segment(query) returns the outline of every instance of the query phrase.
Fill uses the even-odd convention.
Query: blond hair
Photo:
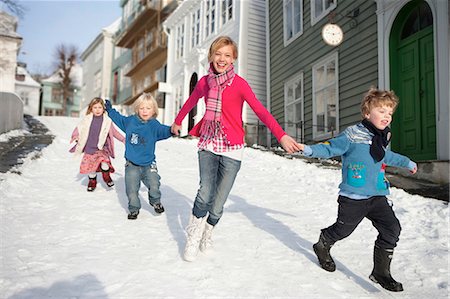
[[[238,55],[238,51],[237,44],[228,36],[218,36],[212,43],[209,50],[208,57],[208,62],[212,62],[214,55],[215,52],[222,47],[230,45],[233,49],[233,59],[237,60]]]
[[[395,95],[394,91],[380,90],[374,87],[371,87],[364,97],[361,103],[361,114],[364,119],[367,114],[369,114],[371,109],[375,107],[385,106],[390,107],[395,111],[398,105],[399,101],[398,97]]]
[[[99,103],[102,105],[104,112],[102,113],[105,113],[105,109],[106,109],[103,99],[99,97],[94,97],[89,104],[87,109],[86,114],[87,115],[93,112],[92,111],[93,106]]]
[[[138,113],[139,109],[143,103],[148,103],[152,106],[153,106],[154,113],[153,117],[157,118],[159,110],[157,102],[154,98],[150,93],[146,93],[144,92],[137,98],[134,104],[134,107],[135,113],[139,114]]]

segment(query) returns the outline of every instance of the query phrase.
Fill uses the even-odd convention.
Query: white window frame
[[[191,49],[199,45],[201,41],[201,9],[199,8],[195,9],[193,13],[191,13]]]
[[[304,127],[302,124],[298,133],[297,129],[293,130],[289,125],[288,111],[293,111],[294,116],[298,113],[295,110],[295,105],[300,103],[300,118],[297,122],[304,123],[304,75],[302,71],[292,77],[287,81],[285,82],[284,87],[284,107],[285,115],[284,115],[286,122],[285,126],[285,130],[287,134],[294,138],[296,137],[300,137],[300,139],[303,143],[304,137]],[[295,87],[298,82],[301,87],[301,95],[295,95]],[[294,99],[290,102],[288,102],[289,98],[289,94],[288,93],[289,89],[292,89],[294,93]]]
[[[184,57],[184,43],[185,29],[185,25],[186,24],[182,23],[180,25],[176,27],[176,43],[175,60],[178,60]]]
[[[339,131],[339,68],[338,53],[337,51],[327,56],[313,65],[312,70],[312,91],[313,113],[312,117],[313,119],[313,140],[321,140],[329,138],[336,135]],[[322,131],[318,131],[317,122],[317,94],[333,87],[334,87],[335,97],[336,102],[335,105],[335,127],[333,131],[328,131],[328,114],[326,109],[324,107],[324,127]],[[318,85],[316,73],[319,68],[325,67],[324,79],[326,76],[326,65],[332,62],[336,63],[335,64],[335,76],[333,81],[326,82],[322,85]],[[330,97],[324,97],[326,99]]]
[[[317,23],[326,16],[333,10],[336,8],[337,4],[337,0],[310,0],[310,4],[311,10],[310,8],[311,14],[311,26],[315,25]],[[315,13],[316,7],[316,3],[320,3],[322,7],[322,11],[317,17],[315,16],[316,12]],[[326,8],[325,7],[328,1],[328,3],[333,2],[328,6],[330,7]]]
[[[217,16],[217,12],[216,8],[217,8],[216,0],[205,0],[204,3],[204,24],[205,32],[204,30],[205,36],[204,34],[205,38],[206,38],[212,35],[216,32]]]
[[[226,25],[227,23],[233,19],[235,6],[234,5],[234,0],[220,0],[220,25],[218,26],[222,27]],[[230,16],[229,10],[231,7],[231,14]],[[225,8],[224,6],[225,4]]]
[[[283,0],[283,28],[284,42],[284,46],[288,45],[296,39],[303,34],[303,0]],[[295,27],[294,20],[294,14],[299,16],[299,29],[296,33],[293,28]],[[298,13],[295,12],[295,2],[299,2],[299,9]],[[293,33],[291,37],[288,36],[288,32],[292,29]],[[289,15],[291,15],[291,20],[287,20]]]

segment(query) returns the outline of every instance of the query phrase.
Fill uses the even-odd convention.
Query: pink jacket
[[[231,85],[226,87],[222,95],[222,124],[224,128],[224,132],[228,140],[230,145],[243,144],[245,133],[243,126],[242,113],[244,101],[247,102],[258,117],[271,131],[278,141],[286,134],[276,120],[267,110],[256,97],[246,80],[236,74]],[[201,97],[206,101],[208,92],[207,76],[203,76],[198,82],[194,90],[174,120],[177,125],[181,125],[184,118],[198,102]],[[199,137],[203,119],[192,128],[189,134]]]
[[[105,113],[100,135],[102,135],[102,131],[105,130],[104,144],[101,137],[99,140],[99,149],[104,149],[110,157],[115,158],[114,146],[114,142],[113,138],[115,138],[123,143],[125,138],[115,127],[109,117]],[[89,132],[90,125],[92,120],[92,115],[90,114],[85,117],[78,125],[74,130],[71,137],[71,142],[75,140],[78,142],[68,152],[75,153],[81,153],[84,149]]]

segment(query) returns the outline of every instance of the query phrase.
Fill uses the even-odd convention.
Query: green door
[[[398,96],[400,102],[394,117],[392,125],[393,136],[392,141],[392,149],[417,161],[430,160],[436,159],[436,120],[434,70],[434,54],[432,26],[426,26],[422,29],[413,31],[408,27],[411,17],[415,17],[419,20],[421,15],[416,7],[416,14],[410,13],[403,24],[403,28],[398,30],[398,39],[391,44],[391,86]],[[422,3],[421,8],[427,3]],[[413,1],[417,3],[422,1]]]

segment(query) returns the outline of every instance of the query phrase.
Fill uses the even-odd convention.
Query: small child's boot
[[[330,272],[334,272],[336,270],[336,266],[330,254],[330,250],[332,246],[335,243],[330,241],[325,238],[323,232],[322,232],[319,237],[319,241],[315,244],[313,246],[314,251],[318,257],[319,263],[323,269]]]
[[[89,177],[89,180],[87,190],[89,192],[91,192],[95,190],[97,182],[96,177]]]
[[[401,283],[394,280],[391,275],[390,270],[390,266],[393,254],[394,249],[383,249],[375,245],[374,252],[374,267],[372,272],[369,277],[372,281],[380,284],[384,288],[390,291],[397,292],[403,291],[403,287]]]
[[[110,171],[109,169],[105,171],[103,169],[102,171],[102,175],[104,182],[108,185],[106,186],[110,187],[114,186],[114,183],[110,176]]]

